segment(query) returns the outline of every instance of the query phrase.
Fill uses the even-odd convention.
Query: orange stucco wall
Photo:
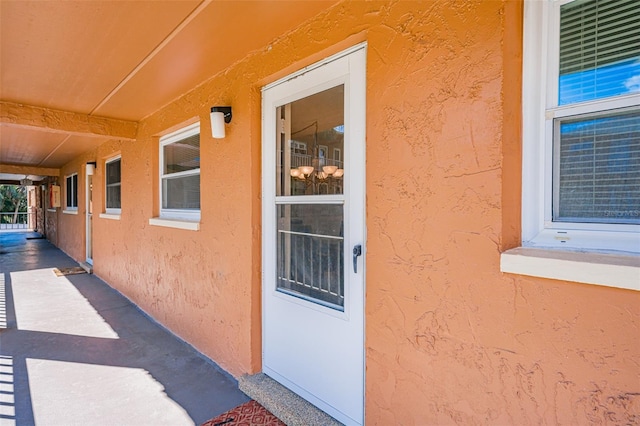
[[[94,227],[95,272],[161,322],[236,376],[261,370],[260,303],[261,173],[260,86],[359,41],[368,41],[367,98],[366,419],[369,424],[447,424],[632,423],[640,420],[639,350],[640,296],[632,291],[503,274],[499,270],[500,251],[520,244],[520,84],[522,5],[519,1],[441,1],[421,2],[342,2],[198,87],[140,123],[136,142],[109,142],[64,167],[63,176],[90,160],[97,160],[95,199],[96,215],[103,210],[103,160],[116,153],[122,153],[122,216],[119,221],[95,218]],[[157,214],[157,136],[193,119],[201,120],[201,229],[197,232],[150,226],[147,220]],[[84,258],[84,172],[80,173],[80,215],[60,217],[59,245],[76,259]],[[215,104],[233,106],[233,120],[223,141],[209,138],[208,108]]]

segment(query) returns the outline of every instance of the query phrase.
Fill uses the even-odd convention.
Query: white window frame
[[[111,208],[107,207],[108,203],[107,172],[107,165],[116,161],[120,161],[121,172],[120,175],[120,180],[119,184],[120,188],[121,204],[122,204],[122,155],[116,155],[105,160],[105,171],[104,175],[105,195],[105,213],[108,215],[121,215],[121,208]]]
[[[569,105],[557,106],[559,43],[552,42],[559,39],[560,6],[574,0],[547,0],[543,1],[526,1],[524,13],[523,92],[523,173],[522,216],[522,246],[529,247],[576,250],[580,251],[623,252],[640,255],[640,225],[552,222],[553,177],[553,134],[554,118],[636,106],[640,106],[640,94],[633,94]]]
[[[77,212],[78,208],[78,194],[79,192],[77,187],[78,185],[78,174],[77,172],[65,176],[65,212]],[[70,190],[73,198],[75,198],[75,206],[68,204],[69,194]],[[73,184],[73,177],[76,176],[76,184],[74,188]],[[71,181],[72,185],[69,184],[69,181]]]
[[[176,177],[183,177],[196,175],[200,176],[200,168],[176,173],[164,174],[164,146],[168,145],[200,133],[200,123],[198,122],[162,137],[159,142],[159,197],[160,219],[167,219],[191,222],[199,222],[201,217],[201,210],[189,209],[169,209],[163,208],[163,178],[171,176]],[[157,224],[161,226],[158,220],[151,224]],[[203,152],[200,149],[200,154]]]

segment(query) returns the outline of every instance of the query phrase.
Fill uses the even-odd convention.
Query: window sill
[[[122,219],[120,214],[101,213],[102,214],[99,214],[99,217],[103,219],[118,220]]]
[[[640,291],[640,255],[627,255],[577,252],[535,248],[519,247],[507,251],[501,254],[500,268],[502,272],[582,283],[599,285]]]
[[[157,226],[174,228],[195,231],[199,231],[200,227],[200,222],[194,222],[181,220],[158,218],[149,218],[149,224],[153,226]]]
[[[78,211],[76,210],[63,210],[62,213],[65,214],[77,215],[78,213]]]

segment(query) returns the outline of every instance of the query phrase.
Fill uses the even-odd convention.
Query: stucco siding
[[[367,41],[366,264],[366,420],[368,424],[626,424],[640,421],[640,308],[638,292],[500,273],[500,252],[520,244],[520,135],[522,4],[518,1],[342,2],[225,70],[139,123],[136,141],[110,141],[62,168],[61,177],[90,161],[97,161],[94,194],[94,250],[95,272],[170,329],[236,376],[261,370],[261,117],[260,90],[263,85],[356,43]],[[151,226],[148,219],[158,215],[158,138],[172,129],[199,120],[201,124],[201,219],[199,232]],[[81,261],[84,256],[84,172],[79,173],[79,214],[58,216],[58,246]],[[119,152],[122,156],[122,214],[119,221],[97,218],[104,209],[104,160]],[[214,105],[232,105],[234,114],[225,139],[210,138],[209,108]]]

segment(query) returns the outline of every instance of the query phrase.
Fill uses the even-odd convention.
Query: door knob
[[[358,245],[355,245],[353,249],[353,265],[354,273],[357,273],[357,258],[362,255],[362,247],[359,243]]]

